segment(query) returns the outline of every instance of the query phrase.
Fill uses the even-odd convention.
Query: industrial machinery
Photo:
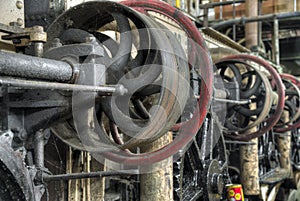
[[[78,179],[109,178],[103,182],[104,193],[117,195],[115,199],[102,196],[109,200],[140,200],[140,175],[152,173],[163,167],[162,162],[171,158],[172,178],[168,182],[175,200],[205,200],[209,201],[226,200],[226,184],[242,183],[247,200],[263,200],[290,196],[291,201],[299,191],[289,191],[299,186],[297,172],[300,168],[299,138],[300,114],[300,81],[292,75],[279,73],[275,65],[261,57],[248,52],[241,54],[239,50],[249,51],[226,38],[228,44],[241,48],[213,63],[210,55],[213,51],[206,46],[207,36],[213,37],[219,34],[209,29],[199,30],[196,25],[197,21],[183,12],[162,1],[129,0],[118,3],[110,1],[95,1],[79,4],[65,11],[61,10],[38,18],[32,14],[24,29],[16,24],[7,25],[0,23],[2,39],[11,43],[1,46],[0,55],[1,110],[0,161],[0,200],[38,201],[47,199],[65,200],[51,193],[49,182],[60,182],[71,190],[71,185],[62,182]],[[54,143],[56,152],[60,152],[56,143],[58,139],[73,150],[85,152],[105,167],[102,171],[56,173],[45,165],[49,150],[46,145]],[[166,141],[155,148],[151,147],[162,138]],[[67,159],[59,155],[60,163],[67,163]],[[61,8],[59,3],[52,8]]]

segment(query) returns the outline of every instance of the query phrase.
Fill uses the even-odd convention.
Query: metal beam
[[[113,176],[131,175],[137,173],[131,172],[126,172],[108,171],[101,171],[97,172],[93,172],[85,173],[87,172],[75,173],[68,174],[52,175],[43,175],[43,180],[47,182],[48,181],[56,181],[67,180],[82,179],[95,178],[99,178]]]
[[[223,21],[219,23],[213,24],[211,27],[217,30],[222,29],[222,28],[231,26],[234,24],[243,24],[252,22],[267,21],[274,21],[272,20],[277,19],[280,21],[285,19],[296,18],[300,18],[300,12],[292,12],[294,13],[289,12],[285,12],[285,13],[274,14],[270,14],[252,17],[244,17],[238,18],[231,20]]]

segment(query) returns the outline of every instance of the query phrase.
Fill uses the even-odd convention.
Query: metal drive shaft
[[[43,79],[56,81],[65,82],[72,80],[73,70],[71,65],[65,62],[48,59],[35,57],[21,54],[11,53],[3,51],[0,51],[0,74],[3,75],[13,76],[26,78],[39,79]]]

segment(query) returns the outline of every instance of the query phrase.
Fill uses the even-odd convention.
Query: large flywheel
[[[197,133],[202,124],[207,113],[212,92],[212,64],[202,37],[191,21],[178,10],[162,2],[158,2],[162,10],[153,10],[157,1],[139,1],[136,5],[131,2],[123,2],[126,6],[112,2],[90,2],[73,7],[55,20],[48,30],[50,47],[44,54],[49,57],[70,62],[78,71],[75,83],[98,85],[114,85],[119,86],[122,93],[116,93],[111,96],[104,96],[100,94],[83,92],[76,92],[72,94],[73,108],[73,118],[52,127],[53,131],[64,141],[76,148],[91,151],[96,158],[105,158],[117,163],[125,165],[143,165],[155,163],[175,154],[193,138]],[[159,13],[178,23],[184,32],[188,46],[184,47],[171,31],[147,12],[150,10]],[[174,137],[173,141],[164,147],[153,152],[139,153],[139,147],[154,141],[167,133],[176,124],[178,132]],[[61,46],[51,48],[51,41],[60,41]],[[74,49],[68,52],[59,49]],[[127,6],[131,6],[140,12],[135,11]]]

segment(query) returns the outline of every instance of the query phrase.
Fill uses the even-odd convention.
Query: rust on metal
[[[258,138],[256,138],[249,141],[254,144],[252,145],[241,145],[240,148],[241,174],[241,181],[245,195],[259,195],[260,193],[259,172],[258,149]],[[257,127],[253,127],[255,128],[248,129],[252,131],[250,132],[255,132],[257,129]]]

